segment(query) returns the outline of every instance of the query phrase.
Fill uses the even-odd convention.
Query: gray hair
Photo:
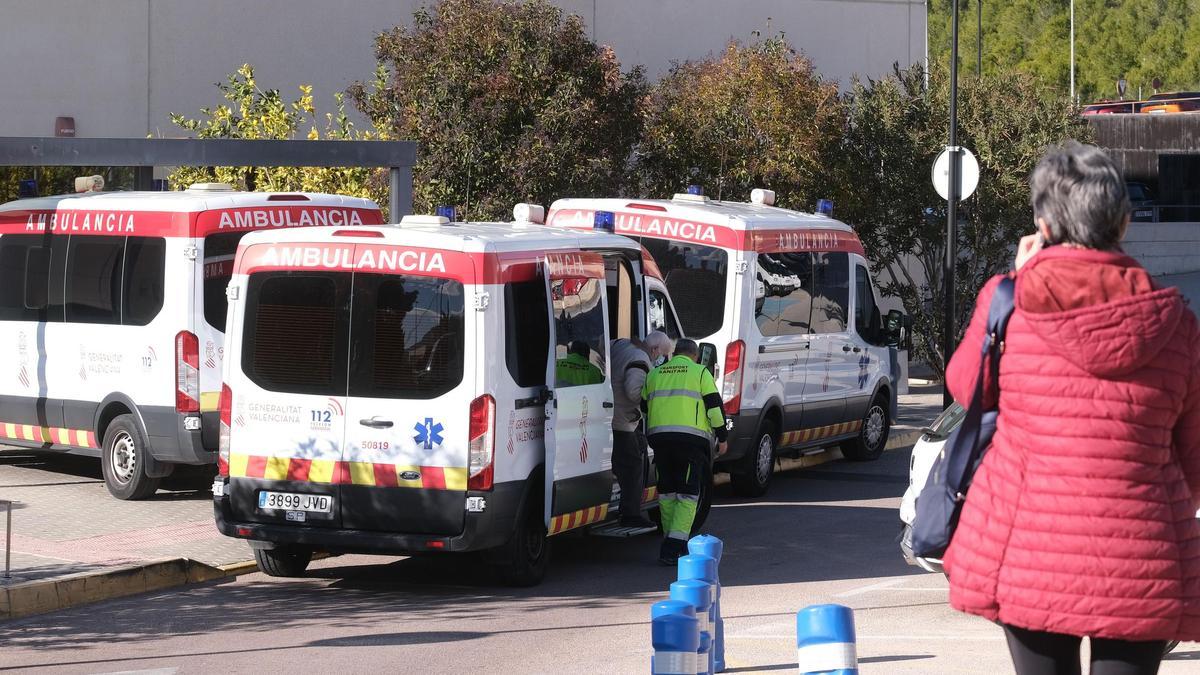
[[[656,349],[661,353],[665,355],[670,354],[673,348],[673,342],[670,337],[661,331],[655,330],[649,333],[641,342],[642,346],[648,349]]]
[[[1038,163],[1030,178],[1031,202],[1035,217],[1045,221],[1050,231],[1049,244],[1072,243],[1099,250],[1115,249],[1120,243],[1131,207],[1125,183],[1120,173],[1109,157],[1097,147],[1070,141],[1063,145],[1050,148]]]

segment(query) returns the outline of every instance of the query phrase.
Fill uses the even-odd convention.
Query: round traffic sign
[[[960,148],[961,157],[960,162],[959,201],[963,201],[972,194],[978,186],[979,174],[979,165],[973,153],[965,148]],[[937,192],[944,199],[949,199],[949,189],[950,151],[947,147],[936,159],[932,171],[932,181]]]

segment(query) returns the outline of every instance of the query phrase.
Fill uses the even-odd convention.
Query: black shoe
[[[625,527],[643,529],[656,529],[657,525],[652,521],[642,516],[639,515],[635,516],[622,516],[619,520],[620,526]]]
[[[679,540],[668,538],[663,541],[660,547],[659,563],[665,566],[673,566],[677,565],[678,559],[686,553],[686,542]]]

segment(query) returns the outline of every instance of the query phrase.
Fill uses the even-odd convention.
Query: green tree
[[[1126,97],[1136,97],[1140,86],[1143,96],[1151,95],[1153,78],[1161,78],[1165,91],[1195,89],[1200,86],[1200,0],[1075,0],[1076,90],[1082,102],[1117,97],[1116,81],[1123,76],[1130,82]],[[977,50],[975,15],[978,1],[983,3],[983,72],[997,74],[1014,70],[1034,76],[1065,98],[1069,92],[1069,41],[1070,37],[1069,0],[960,0],[960,72],[973,76]],[[929,6],[929,45],[931,61],[945,68],[949,63],[952,0],[937,0]]]
[[[931,365],[940,377],[944,361],[941,345],[946,214],[945,201],[937,195],[930,181],[931,166],[948,138],[948,78],[944,69],[935,68],[927,75],[917,67],[874,81],[857,81],[845,96],[848,113],[848,128],[831,171],[839,218],[856,226],[885,294],[900,298],[915,322],[914,345],[917,358]],[[980,183],[974,195],[961,204],[955,291],[960,332],[971,313],[975,295],[989,277],[1009,268],[1017,240],[1033,230],[1027,178],[1047,145],[1073,138],[1087,142],[1090,132],[1074,110],[1028,75],[1011,74],[966,79],[960,86],[960,143],[974,152],[980,164]]]
[[[669,74],[653,87],[645,112],[645,127],[637,162],[643,194],[668,195],[679,190],[690,181],[702,184],[718,198],[747,200],[753,187],[768,187],[775,190],[780,204],[809,209],[818,191],[824,155],[840,135],[844,122],[836,85],[821,80],[810,61],[777,37],[746,47],[731,42],[720,56],[675,65]]]
[[[345,112],[342,92],[335,93],[335,112],[324,114],[324,134],[315,126],[319,117],[313,102],[311,85],[301,85],[299,98],[286,102],[279,89],[260,89],[252,65],[246,64],[216,85],[226,102],[214,108],[201,108],[201,117],[194,119],[174,112],[170,116],[173,123],[201,138],[272,139],[294,140],[298,138],[340,140],[365,140],[377,138],[377,134],[357,130]],[[386,210],[386,177],[381,170],[361,167],[180,167],[171,174],[169,180],[172,188],[183,189],[195,182],[223,182],[251,190],[324,192],[372,198]]]
[[[411,26],[395,26],[376,38],[377,72],[373,84],[358,83],[348,90],[353,102],[387,136],[420,141],[414,176],[414,208],[428,213],[437,204],[455,204],[471,219],[507,219],[514,203],[525,199],[545,204],[562,195],[590,196],[620,194],[626,185],[628,160],[641,128],[637,112],[646,87],[640,67],[624,74],[612,50],[592,43],[579,16],[568,16],[545,0],[506,1],[480,0],[443,0],[416,12]]]

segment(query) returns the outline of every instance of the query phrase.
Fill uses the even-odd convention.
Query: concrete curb
[[[816,466],[843,458],[841,450],[835,446],[813,453],[794,458],[779,458],[776,463],[775,472],[779,472]],[[895,450],[909,447],[917,442],[923,431],[915,429],[893,433],[889,438],[885,451]],[[730,477],[728,473],[720,473],[714,476],[713,485],[722,485],[730,482]]]
[[[160,590],[183,585],[217,580],[252,571],[254,564],[250,563],[252,569],[242,570],[237,566],[215,567],[185,558],[173,558],[102,570],[29,581],[0,588],[0,621],[25,617],[121,597]]]

